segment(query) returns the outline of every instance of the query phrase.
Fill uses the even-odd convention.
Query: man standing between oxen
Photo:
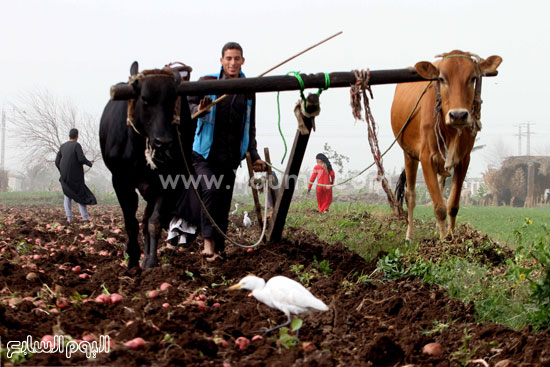
[[[200,184],[201,197],[207,209],[216,223],[225,234],[228,226],[228,218],[232,197],[236,170],[245,156],[246,152],[250,153],[255,171],[262,171],[266,169],[266,163],[260,159],[257,151],[255,117],[255,94],[233,94],[221,101],[199,115],[193,146],[193,165]],[[245,60],[241,46],[235,42],[229,42],[223,46],[221,56],[221,70],[217,73],[204,76],[198,80],[246,78],[241,68]],[[204,240],[204,248],[201,254],[210,262],[223,258],[225,243],[223,236],[214,228],[205,213],[200,210],[200,221],[201,233]],[[189,103],[192,114],[203,109],[219,96],[211,95],[205,97],[199,96],[189,97]]]
[[[64,196],[64,206],[68,223],[72,222],[71,200],[75,200],[78,204],[83,221],[89,221],[86,205],[93,205],[97,204],[96,198],[91,191],[85,184],[83,166],[85,164],[92,168],[92,164],[85,156],[81,146],[78,142],[78,130],[74,128],[69,131],[69,141],[61,145],[56,157],[55,163],[61,175],[60,180]]]

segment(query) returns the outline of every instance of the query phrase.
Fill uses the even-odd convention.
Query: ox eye
[[[437,81],[438,80],[441,84],[446,84],[446,82],[444,78],[442,77],[438,77]]]

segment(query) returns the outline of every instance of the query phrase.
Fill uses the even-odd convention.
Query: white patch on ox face
[[[469,127],[472,126],[473,122],[471,113],[466,109],[453,109],[449,110],[445,116],[445,124],[457,128]]]
[[[145,156],[146,162],[150,167],[153,170],[157,168],[157,167],[153,160],[155,154],[155,150],[149,145],[148,140],[149,140],[147,137],[146,142]]]

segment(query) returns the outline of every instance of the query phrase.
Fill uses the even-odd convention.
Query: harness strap
[[[165,70],[165,72],[159,73],[150,73],[146,70],[134,75],[129,76],[128,84],[131,84],[140,80],[148,78],[169,78],[174,79],[173,72],[168,66],[161,70]],[[135,126],[134,121],[135,104],[136,100],[134,99],[129,99],[128,101],[127,118],[126,122],[137,134],[142,135]],[[181,96],[178,96],[175,103],[174,112],[173,117],[172,124],[176,125],[180,125],[181,105]]]
[[[434,86],[436,97],[436,102],[434,106],[434,118],[436,118],[436,122],[434,125],[434,132],[436,139],[438,150],[441,157],[445,161],[448,154],[448,148],[446,144],[446,140],[441,131],[441,125],[440,127],[442,116],[441,98],[440,89],[440,85],[439,81],[435,81]],[[441,151],[440,140],[441,139],[445,150],[445,154]]]

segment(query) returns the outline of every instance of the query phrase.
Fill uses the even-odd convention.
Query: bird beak
[[[241,283],[237,283],[239,284],[232,285],[232,286],[227,289],[229,290],[235,290],[239,289],[244,285]]]

